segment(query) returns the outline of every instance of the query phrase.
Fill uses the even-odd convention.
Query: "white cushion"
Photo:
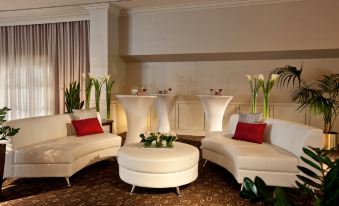
[[[262,114],[260,113],[239,113],[239,120],[238,120],[239,122],[250,123],[256,123],[261,122],[262,118]]]
[[[118,160],[119,166],[131,170],[139,172],[152,173],[168,173],[185,171],[190,169],[197,165],[199,160],[199,151],[196,147],[186,144],[178,142],[174,142],[174,149],[144,149],[140,148],[141,144],[137,143],[125,145],[119,150],[118,155]]]
[[[16,150],[20,148],[36,144],[41,142],[55,139],[63,137],[70,135],[74,135],[73,131],[73,127],[71,123],[71,116],[68,114],[61,115],[56,115],[39,117],[35,117],[15,120],[9,121],[5,123],[16,128],[20,128],[19,133],[12,137],[11,138],[13,146],[13,150]]]
[[[88,109],[74,109],[72,110],[74,119],[76,120],[80,120],[84,119],[93,118],[97,117],[97,113],[95,108],[90,108]]]
[[[90,108],[88,109],[73,109],[72,112],[72,119],[75,120],[79,120],[93,118],[97,117],[101,126],[102,122],[101,121],[101,116],[99,112],[96,112],[96,108]]]
[[[202,140],[202,148],[210,150],[216,152],[225,156],[229,159],[233,161],[238,169],[243,170],[275,171],[276,172],[298,172],[297,166],[299,159],[291,153],[287,151],[273,145],[267,143],[259,144],[244,141],[234,140],[231,137],[234,135],[224,135],[220,133],[219,135],[214,135],[209,137]]]
[[[309,146],[322,148],[321,136],[322,138],[322,130],[320,129],[305,125],[289,121],[277,119],[270,118],[265,120],[266,125],[267,124],[264,135],[264,142],[269,143],[284,149],[292,153],[298,157],[302,155],[302,148]],[[234,134],[239,117],[239,114],[233,114],[230,118],[228,124],[228,128],[227,133]]]
[[[81,137],[69,136],[47,141],[34,145],[27,147],[22,148],[16,151],[14,155],[14,163],[19,164],[51,164],[55,163],[60,164],[67,163],[71,163],[85,155],[98,151],[114,147],[119,147],[121,144],[121,137],[114,134],[108,133],[102,133],[100,134],[90,135]]]

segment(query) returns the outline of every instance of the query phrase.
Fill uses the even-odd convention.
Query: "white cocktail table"
[[[169,115],[173,108],[175,103],[175,97],[177,97],[173,94],[156,94],[154,95],[158,97],[157,98],[155,102],[156,107],[157,115],[158,120],[157,131],[163,133],[167,133],[171,132],[171,127],[169,119]]]
[[[233,96],[227,96],[207,95],[197,95],[200,99],[202,103],[206,117],[206,124],[207,122],[206,132],[215,131],[222,131],[222,126],[223,116],[226,109],[226,108],[231,100],[232,100]]]
[[[118,152],[119,176],[125,182],[132,185],[131,193],[133,193],[135,186],[154,188],[161,188],[176,187],[178,195],[180,195],[179,185],[180,186],[193,182],[198,177],[198,172],[199,150],[195,147],[185,143],[175,142],[173,149],[161,148],[153,148],[155,149],[143,148],[142,143],[136,143],[123,146]]]
[[[150,109],[150,107],[157,97],[155,96],[122,95],[116,95],[117,99],[118,98],[125,110],[127,121],[127,134],[125,144],[135,143],[140,142],[140,138],[139,136],[140,134],[145,132],[146,130],[146,121],[147,115]]]

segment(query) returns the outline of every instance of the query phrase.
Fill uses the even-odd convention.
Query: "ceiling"
[[[141,9],[166,7],[194,5],[221,4],[219,3],[235,4],[249,4],[254,2],[259,3],[273,3],[291,1],[297,1],[295,0],[23,0],[0,0],[0,12],[10,12],[24,10],[31,10],[51,8],[55,8],[75,6],[86,5],[101,3],[110,3],[123,9],[128,10]]]

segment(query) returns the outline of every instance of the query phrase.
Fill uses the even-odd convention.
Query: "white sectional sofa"
[[[229,121],[228,131],[222,132],[210,132],[202,141],[202,157],[227,169],[234,176],[238,183],[242,183],[244,177],[248,177],[252,179],[256,176],[260,177],[269,185],[276,186],[293,187],[296,177],[299,172],[297,165],[305,165],[300,158],[303,153],[302,148],[307,146],[318,147],[322,147],[322,130],[312,127],[292,122],[275,119],[268,119],[265,121],[267,124],[265,131],[263,144],[259,144],[232,139],[238,120],[238,115],[232,115]]]
[[[42,177],[65,177],[69,186],[69,177],[81,169],[96,162],[116,156],[121,144],[121,137],[117,135],[105,132],[100,134],[96,134],[79,137],[75,136],[75,132],[71,122],[72,118],[72,114],[66,114],[62,115],[57,115],[22,119],[5,122],[6,124],[16,128],[20,128],[19,133],[10,139],[7,147],[5,165],[4,178]],[[100,121],[100,116],[98,113],[98,118]]]

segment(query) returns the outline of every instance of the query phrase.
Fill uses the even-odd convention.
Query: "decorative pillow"
[[[97,117],[97,113],[95,108],[90,108],[88,109],[74,109],[72,110],[74,119],[77,120],[92,118]]]
[[[266,126],[266,123],[259,123],[255,124],[240,122],[238,122],[235,133],[233,137],[233,139],[245,141],[262,144],[263,140],[263,137]]]
[[[250,123],[256,123],[261,122],[262,118],[262,114],[260,113],[252,113],[248,114],[244,113],[239,113],[239,120],[238,120],[239,122]]]
[[[97,118],[96,117],[94,118],[85,119],[79,120],[73,120],[72,123],[75,129],[77,137],[78,136],[83,136],[87,135],[103,133],[103,130]]]

